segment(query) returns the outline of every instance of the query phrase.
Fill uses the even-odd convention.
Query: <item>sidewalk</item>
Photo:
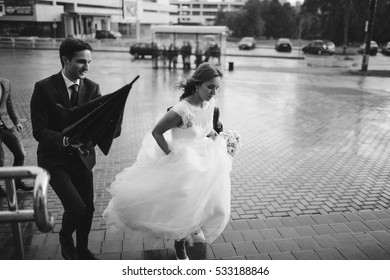
[[[190,244],[189,252],[192,259],[390,259],[390,221],[388,179],[388,143],[390,132],[387,126],[387,106],[390,102],[389,92],[384,89],[389,81],[366,77],[326,75],[314,68],[296,74],[295,67],[288,73],[265,67],[265,61],[257,60],[258,68],[239,68],[226,73],[217,99],[224,127],[238,129],[243,139],[243,148],[235,159],[232,174],[231,220],[224,232],[214,243],[206,246],[199,243]],[[144,135],[148,132],[160,110],[177,101],[178,95],[172,91],[176,82],[189,73],[180,70],[152,69],[149,62],[132,60],[121,53],[95,53],[90,77],[100,82],[103,93],[111,92],[139,73],[141,77],[129,95],[121,138],[115,140],[112,150],[106,158],[100,151],[94,172],[95,188],[95,211],[90,240],[90,249],[105,259],[174,259],[173,244],[151,240],[132,240],[130,231],[113,234],[107,233],[101,215],[111,197],[105,190],[118,172],[133,163]],[[33,138],[29,118],[29,102],[35,81],[59,70],[58,52],[22,50],[1,50],[0,59],[5,67],[0,70],[0,75],[12,78],[15,108],[24,121],[23,143],[27,153],[26,165],[36,165],[36,142]],[[62,206],[51,189],[48,198],[49,211],[56,221],[52,233],[41,234],[32,223],[22,223],[26,259],[62,259],[59,249],[58,233],[61,226]],[[15,251],[9,224],[0,224],[0,259],[15,259]],[[20,208],[31,208],[31,194],[18,191]],[[6,166],[12,165],[12,156],[5,147]],[[0,197],[0,210],[7,208],[7,201]]]
[[[230,222],[221,236],[211,244],[197,243],[190,241],[187,247],[190,259],[199,260],[371,260],[385,260],[390,259],[390,211],[362,211],[357,213],[350,213],[323,215],[307,215],[296,217],[242,220]],[[133,240],[129,231],[111,234],[103,230],[93,230],[90,236],[90,249],[95,252],[99,252],[102,258],[108,260],[175,260],[173,242],[164,242],[156,240]],[[35,234],[26,238],[25,242],[26,258],[31,260],[62,259],[58,242],[58,232],[49,234]],[[0,242],[1,251],[0,259],[14,259],[13,250],[10,239],[4,241],[4,235]]]

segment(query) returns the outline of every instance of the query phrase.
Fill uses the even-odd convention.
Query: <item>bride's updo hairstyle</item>
[[[205,63],[200,64],[193,74],[192,75],[185,83],[181,82],[178,86],[178,88],[183,90],[185,92],[180,96],[180,100],[181,100],[195,93],[196,89],[196,86],[200,85],[205,82],[213,78],[218,76],[222,78],[223,74],[222,74],[221,70],[214,65],[208,62],[203,62]]]

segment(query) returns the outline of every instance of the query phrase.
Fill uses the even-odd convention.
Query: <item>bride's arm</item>
[[[179,125],[182,121],[181,117],[175,112],[171,110],[166,113],[163,117],[155,126],[152,131],[152,134],[158,145],[167,155],[171,152],[165,139],[163,135],[165,132]]]

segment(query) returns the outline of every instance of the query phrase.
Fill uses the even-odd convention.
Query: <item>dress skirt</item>
[[[219,136],[214,140],[210,138],[167,140],[172,152],[168,156],[160,149],[151,135],[147,135],[143,142],[135,163],[118,174],[108,190],[113,197],[103,214],[108,230],[115,231],[126,228],[147,233],[157,238],[172,239],[181,239],[200,229],[203,231],[206,241],[211,243],[221,234],[229,220],[230,214],[230,173],[232,165],[232,159],[227,153],[225,140]]]

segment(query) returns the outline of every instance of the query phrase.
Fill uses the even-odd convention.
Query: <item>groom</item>
[[[92,170],[96,160],[94,148],[86,143],[79,143],[71,138],[66,137],[61,133],[68,124],[62,118],[58,104],[68,108],[84,103],[101,96],[99,85],[85,77],[92,59],[92,48],[87,42],[74,38],[66,38],[60,46],[59,54],[62,67],[61,71],[36,83],[32,96],[30,105],[33,136],[39,142],[37,151],[38,165],[50,172],[50,184],[61,201],[64,208],[64,212],[62,220],[62,227],[59,234],[62,255],[64,259],[100,259],[88,249],[88,238],[91,228],[94,209],[93,175]],[[86,146],[88,153],[80,154],[79,149],[81,145]],[[77,247],[75,247],[73,239],[73,232],[76,232]]]

